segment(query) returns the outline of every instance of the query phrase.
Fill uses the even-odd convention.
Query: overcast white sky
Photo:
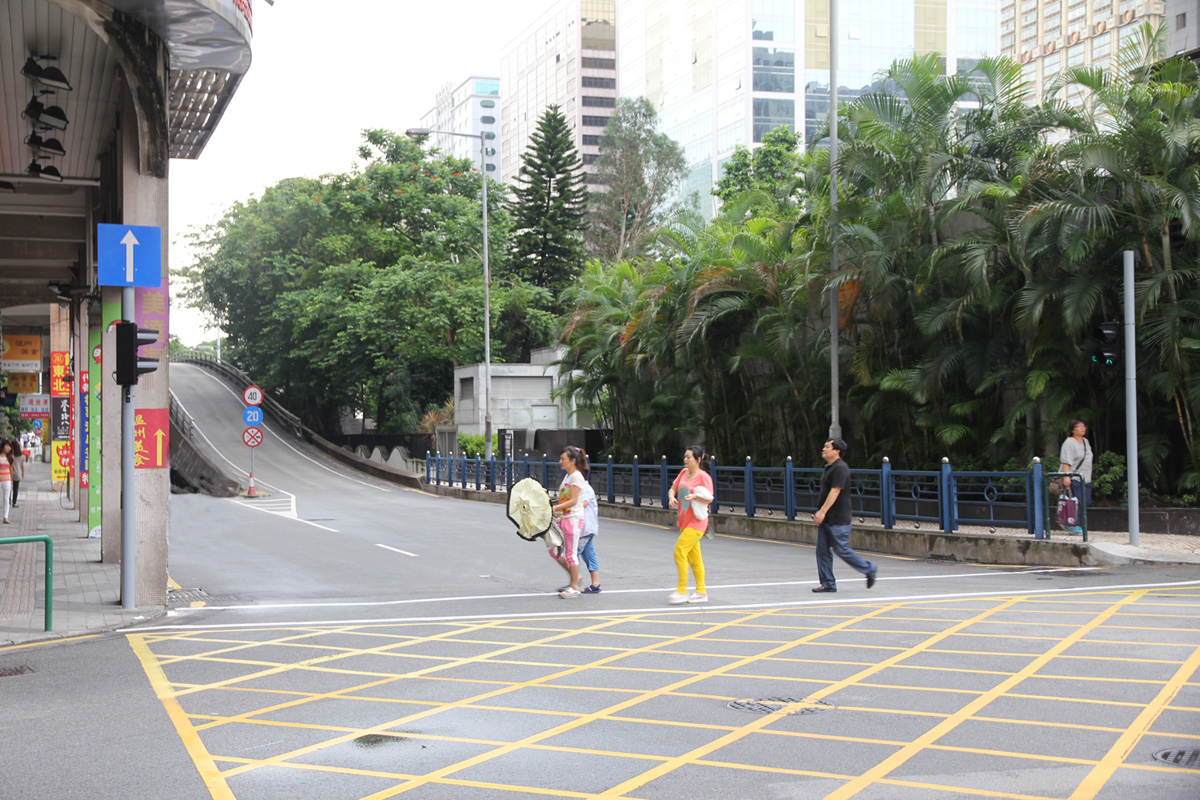
[[[341,0],[277,0],[274,6],[255,0],[253,63],[199,160],[172,160],[170,179],[170,263],[174,268],[190,263],[191,256],[182,242],[188,230],[217,220],[226,208],[285,178],[349,171],[357,160],[356,151],[364,128],[400,130],[418,125],[444,83],[457,84],[472,74],[499,75],[500,50],[551,4],[552,0],[522,0],[509,4],[486,0]],[[170,328],[186,344],[197,344],[216,335],[198,312],[172,300]]]

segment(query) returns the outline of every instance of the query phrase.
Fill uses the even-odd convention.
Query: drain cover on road
[[[210,604],[215,603],[229,603],[236,602],[236,597],[228,595],[210,595],[202,589],[180,589],[168,593],[167,602],[169,606],[183,606],[198,603]]]
[[[31,668],[25,665],[21,665],[19,666],[0,666],[0,677],[9,677],[24,674],[28,674],[34,672]]]
[[[805,698],[777,697],[754,699],[740,699],[728,702],[727,707],[734,710],[752,713],[768,714],[780,712],[786,715],[796,715],[811,714],[836,709],[836,705],[822,700],[813,700]]]
[[[1154,754],[1154,759],[1179,767],[1190,769],[1200,769],[1200,748],[1175,748],[1161,751]]]

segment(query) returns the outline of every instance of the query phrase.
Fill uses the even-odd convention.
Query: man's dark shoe
[[[811,591],[815,593],[836,593],[837,591],[836,587],[824,586],[820,586],[812,589]]]
[[[876,581],[877,569],[872,571],[866,575],[866,586],[868,589],[872,588]]]

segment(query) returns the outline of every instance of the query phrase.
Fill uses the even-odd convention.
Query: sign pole
[[[254,449],[250,448],[250,460],[249,483],[247,493],[247,497],[253,497],[257,495],[254,480]]]
[[[136,496],[135,489],[135,385],[123,386],[121,480],[122,484],[121,541],[121,602],[123,610],[135,608],[136,582],[135,557],[136,546],[135,525]],[[136,313],[135,290],[133,286],[124,286],[122,290],[122,303],[121,316],[123,320],[134,321]]]

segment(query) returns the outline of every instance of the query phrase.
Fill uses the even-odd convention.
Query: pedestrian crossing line
[[[241,776],[267,767],[326,775],[365,776],[394,783],[362,798],[382,800],[425,786],[448,798],[470,789],[561,797],[619,797],[636,800],[637,787],[654,783],[650,796],[661,796],[673,772],[686,766],[740,774],[741,787],[758,775],[837,781],[842,792],[856,785],[963,796],[1047,799],[1009,784],[954,786],[953,773],[937,784],[879,769],[906,752],[1021,759],[1032,770],[1056,764],[1093,774],[1102,788],[1119,769],[1142,775],[1195,775],[1195,770],[1126,762],[1129,752],[1149,732],[1159,738],[1172,735],[1154,725],[1164,712],[1200,714],[1200,710],[1174,704],[1183,686],[1194,686],[1200,646],[1149,641],[1153,634],[1193,628],[1123,625],[1155,598],[1109,587],[1082,595],[963,598],[920,602],[924,613],[903,602],[844,603],[839,607],[765,609],[754,613],[716,608],[699,615],[666,610],[650,613],[436,622],[279,625],[264,638],[265,629],[158,631],[136,634],[145,649],[137,657],[160,671],[163,684],[154,686],[172,718],[204,778],[233,793]],[[884,697],[940,697],[955,710],[923,711],[924,700],[903,700],[895,709],[861,702],[836,704],[840,712],[927,718],[934,726],[910,741],[781,728],[782,714],[765,715],[746,725],[710,725],[653,712],[653,700],[668,699],[716,705],[730,700],[711,679],[813,686],[804,699],[832,699],[850,687]],[[743,762],[723,747],[753,736],[895,748],[860,775]],[[503,780],[504,768],[484,768],[520,751],[627,760],[634,773],[612,770],[611,785],[582,791],[550,785],[524,786],[531,778]],[[335,757],[339,746],[369,736],[468,745],[485,750],[463,759],[458,752],[420,774],[358,768]],[[1129,746],[1094,759],[1064,747],[1060,750],[1020,752],[969,746],[944,738],[966,722],[1019,726],[1031,734],[1012,736],[1013,746],[1031,748],[1038,731],[1090,732],[1120,737]],[[1136,709],[1137,720],[1127,728],[1083,725],[1064,720],[1011,719],[981,712],[999,698],[1066,701],[1081,708]],[[672,728],[713,731],[718,737],[707,745],[671,755],[640,752],[634,742],[587,732],[588,747],[566,734],[598,722],[659,727],[667,738]],[[531,735],[499,725],[492,736],[442,735],[417,723],[468,708],[472,712],[562,721]],[[238,738],[294,733],[285,751],[257,760],[241,752],[209,752],[211,732],[239,724]],[[1103,662],[1158,665],[1163,679],[1043,673],[1044,667]],[[312,705],[326,699],[380,704],[381,713],[357,728]],[[1111,629],[1131,635],[1113,643],[1149,652],[1149,659],[1068,654],[1072,646],[1108,647],[1098,637]],[[1150,704],[1106,690],[1096,698],[1070,696],[1074,686],[1148,686],[1159,705],[1150,715]],[[1054,619],[1040,630],[1062,629],[1063,637],[978,633],[976,626],[1011,625],[1017,630],[1041,618]],[[579,694],[578,707],[535,708],[523,691]],[[340,682],[335,690],[297,691],[280,677],[322,674]],[[168,682],[167,676],[189,665],[203,666],[209,681]],[[1197,605],[1171,604],[1179,613],[1156,615],[1156,621],[1192,622]],[[948,666],[938,656],[979,656],[989,660],[978,669]],[[863,645],[882,635],[922,638],[911,646]],[[848,667],[849,677],[836,678],[790,665]],[[1191,655],[1177,660],[1154,655],[1153,644],[1183,648]],[[1063,689],[1017,692],[1020,682],[1031,677]],[[506,680],[492,669],[537,669],[527,680]],[[966,688],[950,676],[986,678],[992,688]],[[397,662],[393,675],[387,661],[343,662],[359,653]],[[221,695],[252,701],[259,694],[268,705],[250,711],[242,700],[221,701]],[[606,691],[620,699],[590,711],[587,696],[602,701]],[[397,719],[386,709],[399,704],[422,707]],[[998,656],[1025,659],[1008,671],[993,663]],[[426,686],[417,698],[401,687],[411,678]],[[439,661],[417,669],[404,663],[413,657]],[[183,655],[171,648],[210,646],[211,650]],[[728,659],[721,665],[695,663],[708,657]],[[283,646],[264,659],[253,650]],[[1065,598],[1083,611],[1054,607]],[[903,674],[929,675],[910,686]],[[371,637],[374,647],[344,645]],[[645,655],[663,659],[661,665],[637,660]],[[632,676],[662,676],[666,685]],[[1004,653],[987,648],[1011,640]],[[310,707],[303,716],[278,713]],[[472,674],[455,667],[484,666]],[[462,647],[486,648],[461,656]],[[828,656],[805,653],[815,646]],[[921,654],[923,663],[902,663]],[[238,713],[212,713],[223,706]],[[954,618],[936,618],[933,608]],[[604,675],[630,676],[610,682]]]

